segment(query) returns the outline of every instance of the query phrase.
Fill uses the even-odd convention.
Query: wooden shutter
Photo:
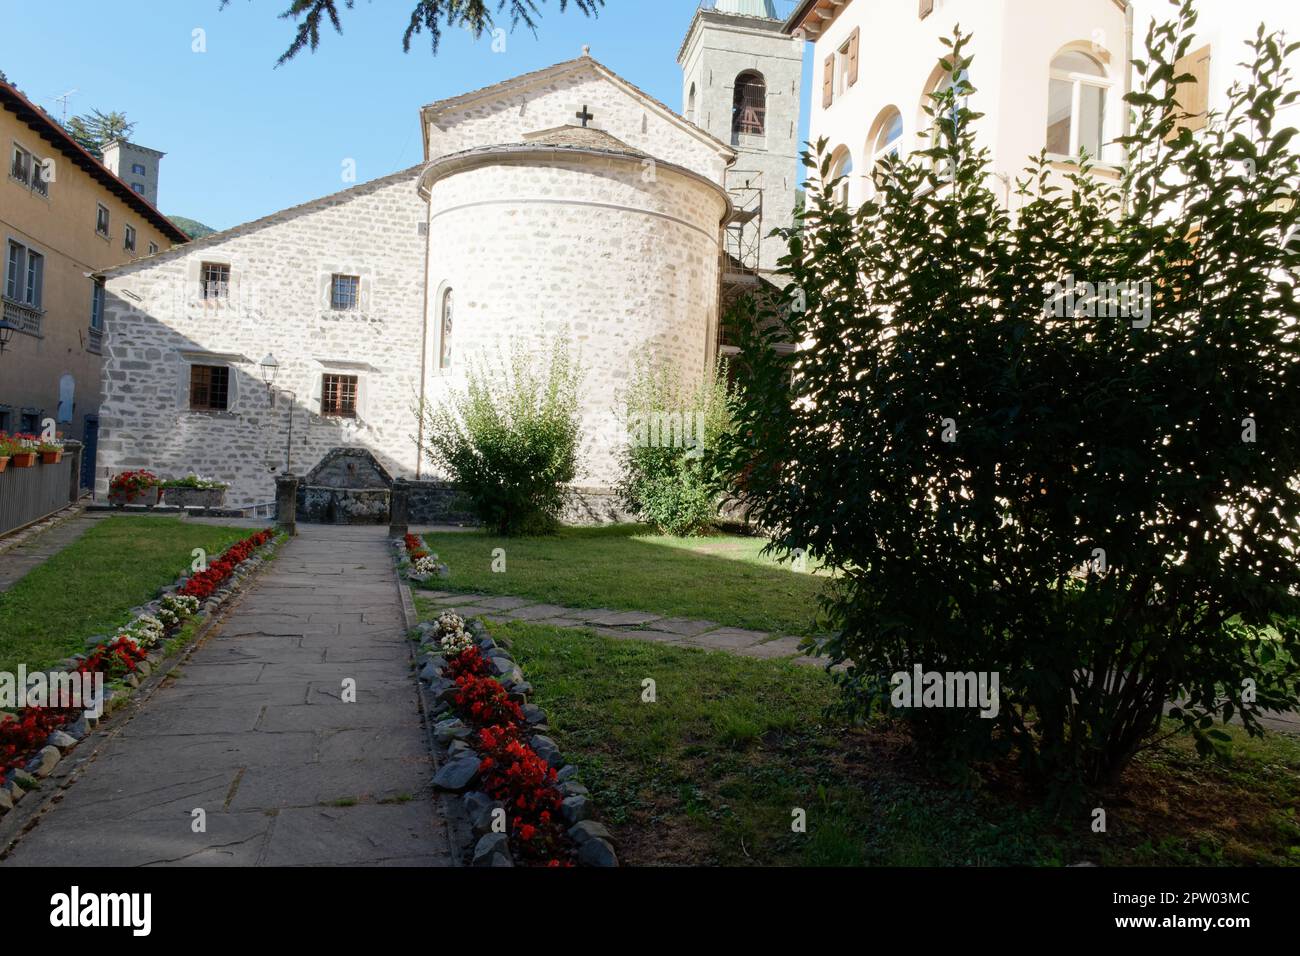
[[[1211,47],[1207,45],[1177,61],[1174,71],[1176,76],[1191,75],[1195,78],[1194,82],[1185,82],[1179,85],[1176,96],[1179,112],[1187,115],[1180,120],[1170,136],[1176,137],[1180,129],[1186,128],[1194,132],[1203,129],[1207,124],[1209,105],[1209,90]]]
[[[823,83],[823,108],[827,108],[832,104],[834,97],[835,56],[831,54],[825,61]]]
[[[848,63],[848,85],[851,86],[857,82],[859,70],[859,56],[860,28],[855,28],[849,40]]]
[[[920,0],[919,9],[919,18],[924,19],[932,13],[934,8],[934,0]]]

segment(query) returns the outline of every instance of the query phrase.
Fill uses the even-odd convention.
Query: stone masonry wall
[[[442,120],[442,126],[430,126],[427,132],[430,159],[488,145],[522,142],[524,134],[577,123],[575,115],[585,105],[594,117],[589,124],[660,160],[681,165],[721,184],[726,166],[726,147],[683,128],[680,121],[673,121],[611,82],[590,66],[586,70],[558,75],[544,83],[508,97],[488,98],[465,106]]]
[[[368,447],[392,474],[412,475],[416,462],[414,413],[419,387],[424,315],[425,242],[418,229],[427,212],[414,187],[419,169],[411,169],[119,269],[107,279],[105,371],[96,490],[103,495],[111,474],[144,467],[171,478],[193,471],[231,483],[226,502],[234,508],[274,501],[274,475],[284,469],[290,404],[293,409],[292,470],[303,475],[331,449],[345,445]],[[189,368],[194,363],[230,367],[230,408],[222,413],[189,410]],[[320,378],[327,370],[360,378],[359,414],[355,421],[320,417]],[[205,303],[199,296],[200,267],[207,261],[231,266],[230,298],[222,304]],[[329,308],[329,281],[332,273],[361,276],[362,303],[358,311],[336,312]],[[257,365],[270,352],[282,365],[275,384],[296,393],[293,401],[281,394],[272,408]]]
[[[649,182],[639,160],[579,156],[531,160],[506,156],[435,181],[430,195],[430,302],[441,302],[447,288],[454,290],[453,370],[431,376],[429,390],[434,400],[462,382],[465,368],[475,361],[499,361],[514,344],[543,355],[559,335],[566,335],[586,372],[582,389],[583,441],[577,484],[607,488],[617,484],[620,472],[622,392],[637,362],[667,363],[687,382],[701,378],[713,354],[717,325],[718,236],[726,201],[712,186],[662,166]],[[430,331],[430,356],[438,356],[437,330]]]

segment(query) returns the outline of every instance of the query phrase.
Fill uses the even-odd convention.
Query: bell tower
[[[767,238],[772,229],[791,226],[799,180],[799,129],[804,41],[784,34],[773,0],[705,0],[695,15],[677,58],[683,72],[683,115],[697,126],[733,147],[739,155],[725,182],[737,208],[737,216],[727,229],[729,267],[754,272],[774,270],[785,249],[781,241]]]

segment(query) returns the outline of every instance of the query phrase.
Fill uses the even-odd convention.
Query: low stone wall
[[[352,525],[387,524],[389,519],[390,493],[389,489],[346,489],[322,487],[303,487],[298,489],[297,520],[308,523]]]
[[[442,481],[407,482],[410,492],[409,524],[416,525],[458,524],[478,525],[477,517],[464,505],[453,483]],[[589,488],[571,488],[570,501],[562,513],[561,520],[563,524],[573,526],[591,526],[636,521],[635,516],[622,507],[615,492],[611,489]]]

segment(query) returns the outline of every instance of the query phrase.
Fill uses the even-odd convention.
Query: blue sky
[[[417,109],[424,104],[577,56],[590,43],[593,56],[672,107],[680,110],[681,84],[676,54],[699,0],[608,0],[600,18],[590,19],[572,8],[560,15],[557,0],[545,0],[537,37],[522,27],[509,36],[505,53],[493,53],[489,36],[476,43],[464,30],[445,32],[438,56],[431,55],[426,34],[403,55],[400,41],[412,5],[405,0],[359,0],[343,17],[344,36],[326,32],[315,55],[305,51],[278,70],[274,63],[293,37],[293,22],[277,19],[288,0],[234,0],[220,13],[218,0],[0,0],[0,67],[27,96],[59,116],[63,108],[55,98],[72,89],[67,115],[98,109],[123,111],[137,124],[132,140],[168,153],[162,165],[159,205],[165,213],[192,217],[220,230],[342,188],[342,162],[355,159],[358,182],[384,175],[422,160]],[[207,53],[192,52],[194,29],[206,32]],[[778,1],[778,11],[787,12],[793,3]]]

